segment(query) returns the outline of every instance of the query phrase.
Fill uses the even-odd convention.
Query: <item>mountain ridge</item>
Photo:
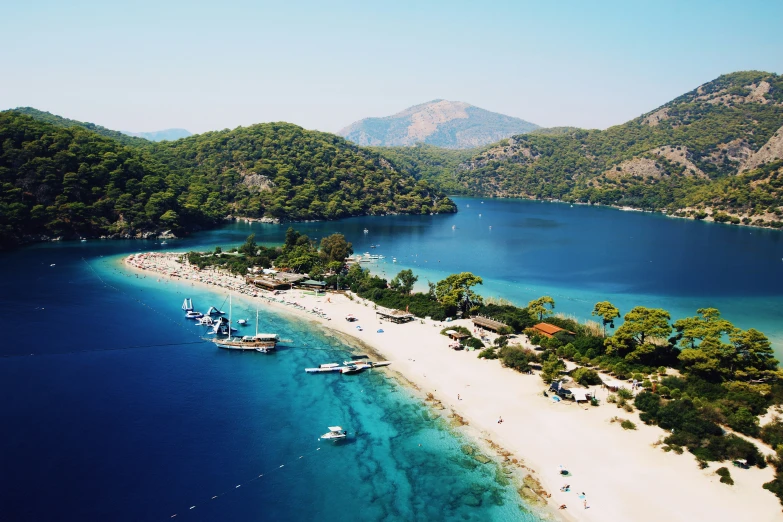
[[[608,205],[666,212],[676,216],[783,229],[783,76],[761,71],[741,71],[723,75],[625,123],[602,130],[563,128],[550,132],[542,130],[514,136],[475,150],[467,160],[446,149],[416,148],[374,149],[394,165],[426,179],[450,193],[490,197],[517,197]]]
[[[420,143],[455,149],[473,148],[495,142],[505,137],[538,129],[538,125],[513,117],[485,110],[464,102],[437,99],[409,107],[391,116],[367,118],[354,122],[336,133],[359,145],[366,146],[411,146]]]

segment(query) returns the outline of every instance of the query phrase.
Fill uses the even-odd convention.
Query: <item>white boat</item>
[[[396,257],[392,259],[393,263],[397,263],[397,261]]]
[[[186,318],[191,319],[199,319],[203,317],[203,314],[199,312],[191,310],[190,310],[186,312]]]
[[[247,326],[248,323],[247,319],[239,319],[238,321],[237,319],[237,324],[239,324],[241,326]]]
[[[320,437],[323,440],[329,440],[336,441],[348,438],[347,437],[347,432],[342,427],[338,426],[331,426],[327,429],[331,430]]]
[[[354,363],[345,366],[341,368],[341,374],[354,374],[359,373],[371,367],[369,364],[363,363]]]
[[[363,233],[367,234],[369,231],[367,228],[364,228]]]
[[[193,310],[192,299],[188,298],[185,298],[182,305],[182,310],[188,312],[189,312]]]

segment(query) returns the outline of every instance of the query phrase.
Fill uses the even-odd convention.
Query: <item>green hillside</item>
[[[777,160],[783,159],[783,77],[769,73],[750,71],[725,75],[627,123],[603,131],[563,128],[551,133],[538,131],[512,137],[476,152],[472,158],[455,165],[445,162],[441,169],[424,160],[424,167],[412,167],[405,162],[419,162],[415,155],[398,150],[378,151],[392,162],[434,182],[453,193],[501,197],[524,197],[596,203],[666,211],[677,215],[775,227],[783,227],[783,201],[780,190],[781,170]],[[428,157],[438,156],[435,151],[428,151]]]
[[[174,142],[148,143],[143,147],[134,147],[79,126],[56,126],[13,111],[0,113],[0,245],[7,246],[48,236],[69,237],[111,235],[132,237],[169,229],[178,235],[220,223],[227,215],[264,216],[285,220],[328,219],[369,214],[456,212],[455,204],[427,183],[390,168],[385,160],[334,135],[308,131],[289,124],[265,124],[195,136]]]
[[[109,129],[93,123],[79,121],[66,118],[30,107],[22,107],[10,110],[13,112],[26,115],[43,122],[59,127],[67,128],[72,127],[80,127],[94,132],[100,135],[111,138],[123,144],[129,145],[143,146],[149,144],[148,140],[141,137],[135,137],[122,132]]]

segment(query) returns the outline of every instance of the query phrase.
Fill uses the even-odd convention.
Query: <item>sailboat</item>
[[[188,298],[185,298],[182,305],[182,309],[183,311],[188,312],[193,311],[192,299]]]
[[[256,328],[256,334],[252,336],[243,336],[232,339],[230,326],[231,322],[231,301],[230,299],[228,326],[229,324],[229,334],[227,339],[214,339],[215,344],[220,348],[224,349],[246,351],[256,351],[262,353],[268,353],[275,350],[277,344],[280,340],[278,334],[258,333],[258,311],[257,309]]]

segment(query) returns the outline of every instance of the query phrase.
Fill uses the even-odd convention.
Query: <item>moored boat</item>
[[[331,426],[327,428],[331,431],[319,437],[324,440],[329,440],[336,441],[348,438],[347,437],[347,431],[340,426]]]

